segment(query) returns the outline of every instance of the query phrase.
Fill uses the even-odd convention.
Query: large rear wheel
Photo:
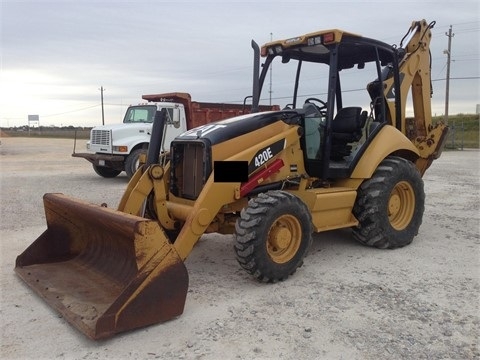
[[[238,261],[242,267],[259,280],[266,282],[274,282],[285,279],[295,272],[297,268],[303,264],[303,259],[307,252],[312,240],[311,214],[305,204],[297,197],[287,192],[281,191],[268,191],[249,201],[248,206],[242,210],[240,217],[236,223],[236,242],[234,247]]]
[[[417,233],[422,222],[425,198],[423,181],[419,172],[411,162],[403,158],[391,156],[382,161],[371,178],[363,183],[359,190],[353,211],[360,223],[353,231],[354,237],[363,244],[380,248],[398,248],[410,244]]]

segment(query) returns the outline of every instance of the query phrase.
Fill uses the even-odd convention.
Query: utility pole
[[[444,34],[448,37],[448,49],[443,51],[445,55],[446,53],[447,57],[447,65],[446,82],[445,103],[445,121],[448,126],[449,106],[449,90],[450,74],[451,52],[451,41],[454,35],[452,32],[452,25],[450,25],[449,32]]]
[[[102,85],[100,89],[99,89],[101,92],[101,101],[102,117],[102,125],[104,125],[104,106],[103,93],[105,89],[104,89]]]

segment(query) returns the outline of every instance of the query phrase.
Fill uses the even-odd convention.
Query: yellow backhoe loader
[[[252,103],[253,113],[205,125],[185,132],[172,142],[168,157],[159,155],[166,114],[157,113],[145,164],[132,177],[117,210],[86,203],[61,194],[44,194],[47,230],[17,257],[15,271],[24,281],[80,331],[94,339],[110,337],[116,333],[172,319],[183,312],[188,286],[188,275],[184,262],[202,235],[211,232],[234,234],[234,251],[240,265],[257,279],[266,283],[285,280],[302,264],[312,239],[312,233],[350,227],[354,237],[364,244],[380,248],[398,248],[411,243],[420,226],[424,210],[424,193],[422,176],[433,160],[440,156],[447,133],[445,124],[432,124],[429,43],[434,22],[413,21],[398,47],[340,30],[325,30],[266,44],[261,48],[252,41],[255,56]],[[276,68],[293,66],[291,103],[281,111],[257,112],[262,88],[274,58],[282,61]],[[405,118],[408,93],[413,101],[413,118]],[[367,68],[374,75],[358,85]],[[314,97],[305,84],[316,90],[312,94],[324,94],[325,101]],[[365,96],[365,100],[355,100],[354,93]],[[265,59],[260,73],[260,57]]]

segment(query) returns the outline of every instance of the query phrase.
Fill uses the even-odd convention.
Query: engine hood
[[[121,123],[119,124],[106,125],[98,126],[95,127],[91,130],[96,130],[111,131],[115,132],[121,130],[128,129],[128,131],[130,131],[136,129],[143,129],[150,128],[152,127],[152,123]]]
[[[177,136],[175,139],[180,141],[201,139],[210,141],[211,146],[251,132],[269,125],[280,120],[288,122],[300,115],[296,110],[284,110],[282,111],[273,111],[265,112],[243,115],[220,121],[211,123],[194,128]]]

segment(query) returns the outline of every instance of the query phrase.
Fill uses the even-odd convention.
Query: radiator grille
[[[184,148],[183,171],[183,180],[182,193],[184,197],[196,199],[202,190],[204,181],[204,170],[203,147],[199,146],[196,144],[187,144]]]
[[[91,139],[91,143],[97,145],[105,145],[109,146],[110,144],[110,131],[106,130],[92,130]]]
[[[172,145],[173,153],[173,165],[171,168],[171,190],[174,195],[193,200],[197,199],[201,192],[207,179],[211,172],[210,158],[210,154],[208,146],[201,142],[190,142],[188,143],[176,143]]]

